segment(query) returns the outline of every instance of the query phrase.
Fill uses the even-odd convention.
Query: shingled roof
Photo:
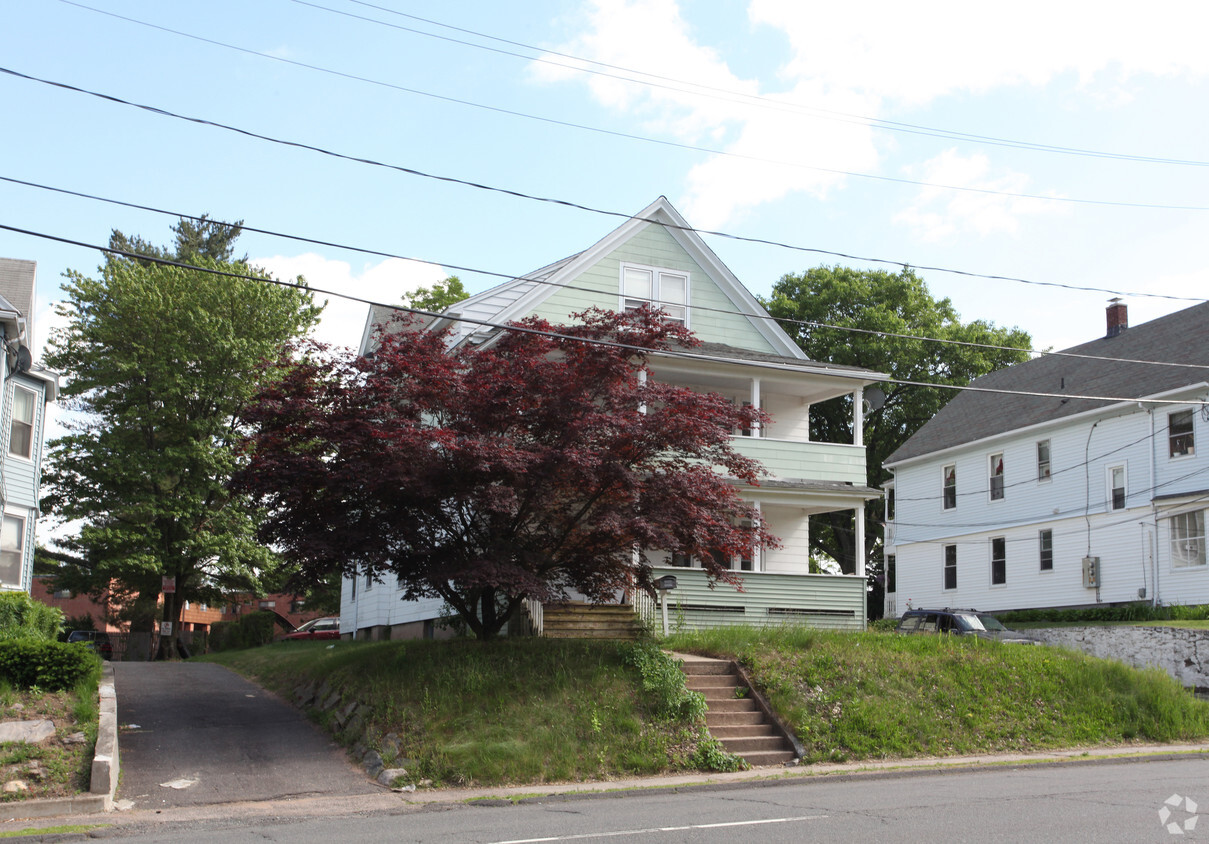
[[[1072,399],[966,391],[960,392],[912,437],[884,461],[888,465],[985,438],[1114,404],[1119,400],[1137,399],[1209,382],[1209,369],[1195,367],[1209,366],[1209,301],[1064,351],[1070,354],[1093,356],[1097,359],[1048,354],[973,380],[972,386],[1005,390],[1099,396],[1106,400]],[[1194,366],[1157,366],[1102,358],[1169,362]]]

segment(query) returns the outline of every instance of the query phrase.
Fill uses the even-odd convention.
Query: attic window
[[[650,267],[623,265],[621,269],[621,310],[632,310],[647,305],[654,309],[661,309],[667,320],[688,326],[687,308],[689,276],[684,273]]]

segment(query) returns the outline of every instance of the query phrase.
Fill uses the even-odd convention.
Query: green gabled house
[[[769,475],[758,487],[742,486],[740,495],[755,505],[781,546],[729,561],[743,579],[743,591],[721,584],[711,589],[698,562],[648,548],[659,575],[674,574],[678,585],[668,600],[677,620],[690,628],[739,623],[758,625],[792,623],[861,630],[866,622],[863,519],[865,502],[882,494],[866,486],[866,454],[860,438],[863,387],[884,378],[876,372],[810,361],[663,196],[587,249],[459,302],[431,323],[431,329],[447,328],[453,344],[487,342],[506,323],[534,315],[559,324],[590,307],[617,310],[648,304],[662,308],[668,319],[682,320],[703,343],[691,355],[651,355],[648,377],[711,392],[765,409],[773,421],[763,429],[735,432],[736,449],[760,461]],[[393,638],[431,635],[432,621],[442,615],[440,600],[400,602],[392,584],[349,578],[342,589],[341,631],[362,638]],[[810,574],[809,516],[816,513],[851,510],[857,535],[856,575]],[[853,395],[855,443],[812,442],[809,406],[845,395]],[[360,352],[371,351],[375,329],[390,322],[393,309],[371,308]],[[634,611],[650,619],[657,608],[641,593],[632,599]],[[540,630],[541,608],[532,607],[531,614]]]

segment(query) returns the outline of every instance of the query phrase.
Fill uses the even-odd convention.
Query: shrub
[[[1209,605],[1193,606],[1155,606],[1147,602],[1133,602],[1129,603],[1079,608],[1042,608],[998,613],[997,617],[1006,624],[1034,622],[1064,622],[1073,623],[1096,622],[1123,622],[1165,620],[1201,620],[1209,618]]]
[[[10,638],[0,640],[0,679],[18,688],[36,687],[50,691],[71,689],[100,670],[101,662],[98,656],[82,645],[27,638]]]
[[[60,610],[32,600],[29,595],[23,592],[2,592],[0,596],[0,638],[27,638],[52,641],[56,640],[63,628],[63,615]]]
[[[625,660],[637,669],[641,675],[643,690],[649,694],[649,706],[656,717],[674,721],[700,722],[704,719],[706,708],[705,697],[700,693],[687,689],[685,676],[677,661],[651,642],[640,642],[633,645]]]
[[[237,622],[221,622],[211,625],[209,640],[209,649],[216,651],[239,649],[261,646],[270,643],[273,639],[277,616],[270,611],[258,611],[242,616]]]

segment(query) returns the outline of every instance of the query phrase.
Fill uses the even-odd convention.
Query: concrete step
[[[780,751],[786,748],[784,738],[778,735],[768,736],[746,737],[719,739],[724,747],[730,752],[746,757],[747,753],[758,752]]]
[[[707,704],[706,723],[712,736],[717,739],[728,752],[740,756],[752,767],[782,765],[795,759],[796,752],[777,724],[769,720],[740,674],[731,662],[677,654],[681,660],[687,687],[704,695]]]
[[[732,698],[722,699],[706,699],[708,709],[713,712],[723,713],[746,712],[758,712],[759,710],[755,701],[749,698]]]
[[[723,660],[701,659],[696,660],[684,659],[682,669],[688,677],[722,674],[733,674],[734,670],[730,663]]]
[[[730,739],[765,737],[771,736],[780,739],[781,737],[775,728],[767,723],[721,726],[709,726],[710,733],[719,740]]]
[[[703,691],[710,689],[732,689],[746,685],[738,674],[712,674],[710,675],[696,675],[686,677],[686,685],[689,689]]]
[[[753,767],[774,766],[780,766],[792,761],[797,757],[793,750],[784,750],[782,751],[759,751],[747,752],[739,754]]]
[[[764,714],[757,710],[733,712],[720,712],[715,710],[707,712],[706,719],[707,725],[712,732],[716,727],[741,726],[747,726],[767,723]]]

